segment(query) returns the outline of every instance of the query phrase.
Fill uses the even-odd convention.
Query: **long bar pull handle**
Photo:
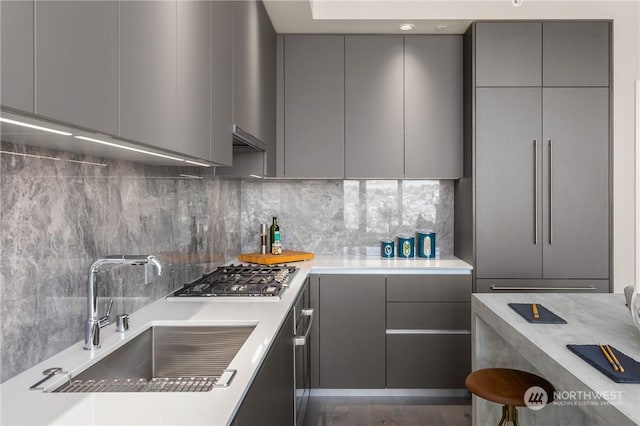
[[[537,245],[538,241],[538,199],[537,195],[538,193],[538,165],[537,144],[537,140],[533,140],[533,145],[534,171],[534,184],[533,188],[534,208],[534,245]]]
[[[582,287],[521,287],[503,286],[499,286],[491,285],[489,289],[496,291],[537,291],[544,290],[559,291],[557,290],[564,291],[572,290],[579,291],[595,291],[596,287],[592,286]]]
[[[548,199],[549,209],[549,245],[551,245],[553,241],[553,148],[552,141],[551,138],[548,142],[549,168],[549,181],[548,185],[549,189]]]

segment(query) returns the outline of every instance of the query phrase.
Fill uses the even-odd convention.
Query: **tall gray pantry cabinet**
[[[592,292],[609,292],[610,265],[609,52],[609,22],[532,22],[522,23],[484,22],[475,24],[471,31],[475,42],[474,139],[475,262],[476,291],[558,290]]]

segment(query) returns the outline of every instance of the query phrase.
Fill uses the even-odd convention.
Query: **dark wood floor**
[[[471,402],[469,398],[398,397],[323,397],[313,396],[309,400],[304,426],[344,426],[399,425],[416,426],[423,425],[436,426],[440,425],[453,426],[468,426],[472,424],[471,413]]]

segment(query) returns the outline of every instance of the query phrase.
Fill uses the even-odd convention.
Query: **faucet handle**
[[[114,298],[111,298],[108,305],[107,310],[105,315],[99,319],[98,324],[100,328],[102,328],[110,324],[110,316],[114,301]]]

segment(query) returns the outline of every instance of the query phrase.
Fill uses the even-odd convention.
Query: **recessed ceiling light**
[[[445,30],[449,27],[446,25],[442,25],[444,24],[435,26],[435,31],[440,32],[446,31]]]
[[[514,7],[519,7],[523,4],[523,0],[512,0],[512,3]]]
[[[416,26],[413,24],[408,23],[406,24],[401,24],[399,27],[400,30],[403,31],[411,31]]]

